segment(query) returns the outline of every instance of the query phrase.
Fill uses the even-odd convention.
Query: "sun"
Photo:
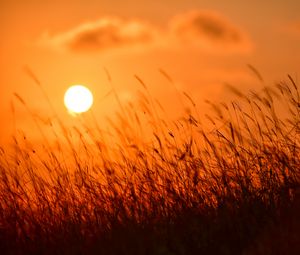
[[[88,111],[91,107],[93,103],[93,95],[90,90],[86,87],[82,85],[74,85],[70,87],[69,87],[65,93],[64,98],[64,104],[71,114],[79,114]]]

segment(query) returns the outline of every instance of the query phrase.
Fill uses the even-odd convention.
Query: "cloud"
[[[188,46],[198,47],[204,50],[208,51],[228,53],[243,53],[251,51],[253,45],[244,31],[240,28],[229,21],[219,13],[212,11],[206,11],[200,10],[186,13],[178,16],[173,19],[170,24],[170,29],[173,35],[178,38],[178,40]]]
[[[49,46],[58,49],[63,49],[77,52],[96,51],[102,51],[104,50],[121,48],[131,46],[143,45],[151,42],[154,40],[155,32],[148,24],[135,20],[126,21],[118,18],[106,17],[107,18],[102,18],[95,22],[87,23],[79,26],[69,31],[59,34],[53,35],[49,35],[49,33],[45,33],[39,41],[39,45]]]
[[[54,48],[54,49],[67,50],[74,52],[93,52],[129,48],[140,48],[144,50],[147,47],[152,46],[163,49],[185,49],[188,47],[195,47],[209,53],[226,54],[249,52],[252,48],[252,44],[245,32],[230,22],[219,13],[212,11],[195,10],[177,16],[170,20],[165,28],[152,26],[147,23],[140,20],[126,20],[115,17],[104,17],[94,22],[83,24],[68,31],[52,35],[46,33],[40,38],[39,43],[41,45]]]

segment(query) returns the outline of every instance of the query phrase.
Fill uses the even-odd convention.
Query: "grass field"
[[[298,86],[289,75],[286,81],[259,91],[245,94],[231,87],[236,99],[231,102],[211,104],[212,112],[201,118],[196,104],[188,94],[179,94],[186,112],[176,120],[168,120],[167,115],[156,101],[149,95],[147,86],[140,79],[143,89],[137,104],[120,105],[120,109],[111,125],[109,135],[96,123],[68,129],[59,118],[50,119],[49,128],[56,139],[53,144],[50,140],[50,135],[37,120],[37,126],[44,137],[42,149],[37,150],[26,137],[19,134],[15,135],[13,150],[1,149],[0,164],[0,254],[191,254],[300,254],[300,135],[300,99]],[[24,107],[28,107],[20,95],[15,96]]]

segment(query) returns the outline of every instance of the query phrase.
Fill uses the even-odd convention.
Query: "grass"
[[[140,93],[140,100],[135,104],[123,105],[119,102],[121,108],[114,121],[110,121],[111,127],[108,132],[101,129],[95,120],[90,126],[85,123],[75,128],[67,128],[57,116],[44,123],[29,111],[44,139],[42,149],[38,150],[24,134],[15,136],[13,151],[1,150],[0,163],[0,254],[297,254],[300,250],[300,224],[298,216],[300,212],[300,143],[299,139],[300,101],[298,86],[289,75],[287,81],[257,92],[252,91],[246,95],[231,86],[232,92],[236,94],[236,100],[227,103],[213,104],[208,102],[214,111],[201,119],[196,104],[189,95],[177,93],[186,112],[176,121],[170,120],[159,103],[152,98],[146,84],[138,77],[143,89]],[[16,99],[28,109],[25,101],[16,93]],[[52,135],[42,125],[48,125]],[[33,74],[29,73],[40,86],[39,82]],[[277,111],[283,108],[287,110],[283,113]],[[170,77],[163,73],[171,83]],[[52,136],[57,138],[52,142]]]

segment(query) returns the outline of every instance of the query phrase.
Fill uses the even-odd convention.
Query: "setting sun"
[[[89,110],[93,103],[93,96],[91,92],[87,87],[80,85],[76,85],[69,87],[65,94],[64,99],[64,103],[67,109],[72,113],[80,114]]]

